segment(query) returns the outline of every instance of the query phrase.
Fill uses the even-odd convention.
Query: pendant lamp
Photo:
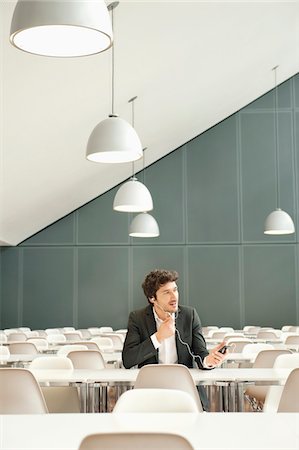
[[[144,212],[149,211],[153,209],[153,203],[152,198],[150,192],[146,186],[135,178],[134,163],[133,164],[133,174],[130,180],[121,185],[116,193],[113,204],[113,209],[120,212]],[[132,104],[132,124],[134,128],[134,101],[137,97],[136,96],[129,100]]]
[[[86,158],[91,161],[105,163],[123,163],[137,160],[142,157],[142,145],[136,132],[132,126],[123,119],[119,118],[117,114],[114,111],[114,46],[112,46],[111,95],[112,102],[111,109],[111,113],[108,118],[100,122],[94,129],[89,138],[87,146]],[[107,7],[111,10],[112,20],[112,29],[113,27],[113,11],[118,4],[118,2],[114,2]]]
[[[275,103],[275,119],[274,123],[275,135],[275,160],[276,182],[276,202],[277,206],[275,210],[268,215],[265,221],[264,230],[264,234],[271,235],[285,235],[294,233],[295,229],[293,221],[289,214],[279,208],[280,201],[279,184],[279,156],[278,154],[279,150],[278,125],[277,84],[277,70],[278,66],[275,66],[272,70],[274,71],[275,79],[275,89],[274,93]]]
[[[134,217],[130,225],[129,230],[129,235],[132,237],[139,237],[139,238],[143,237],[147,238],[152,237],[158,237],[160,233],[158,224],[154,217],[146,212],[143,212]]]
[[[111,47],[113,41],[113,37],[111,23],[108,11],[104,0],[94,0],[90,1],[78,0],[74,1],[64,0],[18,0],[12,18],[10,34],[10,42],[19,49],[30,53],[44,56],[59,57],[75,57],[96,54],[104,51]]]

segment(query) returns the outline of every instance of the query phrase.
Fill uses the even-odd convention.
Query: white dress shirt
[[[178,364],[178,358],[177,351],[176,347],[175,334],[165,339],[161,342],[159,342],[155,334],[150,336],[155,349],[159,349],[159,364]],[[163,322],[158,316],[154,308],[153,307],[153,312],[156,323],[157,331]],[[203,368],[212,368],[215,366],[211,366],[206,363],[206,358],[204,358],[203,363]],[[171,315],[175,321],[175,314],[171,314]]]

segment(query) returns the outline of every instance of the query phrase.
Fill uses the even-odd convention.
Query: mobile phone
[[[222,353],[220,354],[225,354],[228,348],[230,348],[230,345],[225,345],[219,349],[218,352]]]

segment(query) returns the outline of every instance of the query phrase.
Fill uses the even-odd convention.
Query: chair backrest
[[[241,353],[243,350],[244,346],[252,342],[250,339],[246,338],[231,338],[226,341],[228,345],[232,345],[234,346],[230,349],[235,353]]]
[[[38,357],[33,360],[30,365],[30,369],[73,369],[73,365],[71,361],[71,360],[64,356],[59,356],[53,355],[55,356],[44,356]]]
[[[0,343],[6,343],[7,341],[7,335],[3,332],[1,332],[0,335]]]
[[[64,335],[65,336],[67,341],[80,341],[82,340],[82,336],[80,332],[65,332]]]
[[[278,336],[274,330],[273,331],[269,331],[265,330],[266,331],[260,330],[257,334],[257,339],[272,340],[270,341],[274,340],[274,341],[279,339]]]
[[[80,330],[76,330],[80,332],[83,339],[90,339],[92,336],[89,330],[87,329],[78,329]]]
[[[36,346],[36,347],[38,351],[47,350],[49,346],[48,342],[45,338],[41,338],[42,337],[38,338],[30,338],[25,342],[32,343]]]
[[[284,387],[282,386],[270,386],[267,393],[265,400],[263,411],[266,412],[277,412],[279,404]],[[275,369],[280,368],[291,368],[289,369],[299,368],[299,353],[291,353],[289,354],[284,354],[277,356],[273,366]]]
[[[58,328],[47,328],[49,329],[45,329],[46,334],[48,335],[57,334],[61,334]]]
[[[211,331],[213,332],[209,333],[209,337],[212,339],[217,339],[221,340],[225,338],[223,337],[228,333],[225,331],[221,331],[215,330],[217,331]]]
[[[58,344],[66,342],[66,337],[62,334],[55,333],[51,334],[48,334],[47,339],[50,344]]]
[[[67,356],[72,362],[74,369],[105,369],[105,362],[100,352],[96,350],[81,350],[79,351],[73,351],[69,352]]]
[[[9,348],[6,346],[0,346],[0,361],[7,361],[9,359],[10,353]]]
[[[184,437],[176,434],[159,432],[116,432],[111,433],[100,433],[86,436],[81,443],[78,450],[93,450],[97,449],[114,450],[120,449],[123,450],[151,450],[155,449],[159,450],[163,449],[180,450],[194,450],[194,448],[188,440]]]
[[[109,333],[113,332],[113,328],[109,326],[102,326],[104,327],[99,327],[99,331],[100,333],[104,333],[108,332]]]
[[[197,413],[199,412],[197,404],[192,396],[188,393],[183,391],[170,389],[132,389],[124,392],[118,399],[112,413],[138,413],[147,412],[145,413],[154,412],[156,413],[161,412],[167,413],[174,412],[186,412]]]
[[[63,332],[75,332],[76,331],[74,327],[70,326],[72,327],[63,327]]]
[[[14,341],[25,342],[27,338],[26,334],[23,332],[18,332],[14,333],[10,333],[7,338],[7,341],[10,342]]]
[[[64,345],[58,350],[57,355],[62,356],[62,355],[67,356],[70,351],[72,351],[87,350],[87,346],[86,346],[82,344],[67,344],[65,345]]]
[[[278,407],[277,412],[295,412],[299,413],[299,368],[294,368],[291,372],[288,377],[284,386],[283,389]]]
[[[252,344],[246,344],[243,349],[242,352],[244,355],[250,355],[255,354],[257,355],[260,351],[274,349],[273,345],[272,344],[262,343],[254,343]]]
[[[96,342],[90,341],[82,341],[81,340],[80,345],[83,345],[87,347],[87,349],[91,350],[95,350],[100,351],[100,349]]]
[[[101,350],[108,350],[113,351],[113,347],[114,348],[112,339],[108,337],[104,337],[96,336],[98,337],[93,337],[91,340],[91,342],[95,342]]]
[[[286,345],[293,344],[299,344],[299,334],[297,335],[291,335],[287,336],[284,342]]]
[[[254,362],[253,365],[254,368],[272,368],[274,364],[276,359],[279,355],[290,354],[291,354],[291,351],[287,349],[272,349],[268,350],[263,350],[258,353]]]
[[[40,414],[48,412],[44,398],[38,383],[32,373],[28,369],[12,368],[2,368],[0,371],[0,414]]]
[[[18,343],[13,343],[9,344],[9,349],[11,354],[38,354],[38,350],[34,343],[28,342],[20,342]]]
[[[202,407],[198,392],[190,371],[186,366],[178,364],[169,365],[167,364],[153,364],[143,366],[139,371],[134,386],[135,389],[142,388],[152,388],[175,389],[187,392],[192,396],[196,403],[199,411],[202,411]]]
[[[111,339],[113,343],[113,348],[116,350],[122,350],[123,346],[124,340],[123,336],[121,334],[111,333],[104,333],[102,336],[102,337],[107,338],[107,337]]]

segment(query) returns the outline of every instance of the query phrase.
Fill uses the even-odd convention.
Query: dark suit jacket
[[[149,305],[143,309],[134,311],[130,313],[128,324],[128,330],[124,344],[122,355],[123,363],[124,367],[129,369],[134,366],[142,367],[147,364],[154,364],[159,362],[158,351],[155,349],[150,336],[157,331],[152,305]],[[201,356],[195,360],[199,367],[202,368],[201,362],[208,354],[204,338],[201,333],[201,322],[195,309],[187,306],[179,306],[175,323],[176,327],[180,334],[181,340],[187,343],[190,347],[193,354]],[[179,341],[177,331],[176,334],[176,343],[178,358],[178,363],[186,366],[190,368],[194,367],[194,360],[188,351],[187,346],[183,344]]]

